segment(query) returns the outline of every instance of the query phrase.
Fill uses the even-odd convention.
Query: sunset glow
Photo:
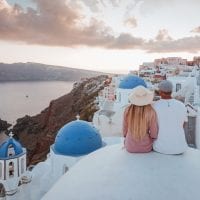
[[[0,62],[10,63],[17,62],[36,62],[48,64],[103,71],[127,73],[130,69],[137,69],[142,62],[148,62],[160,57],[177,56],[190,59],[194,56],[198,56],[200,49],[200,2],[196,0],[122,0],[54,0],[56,1],[42,0],[27,1],[21,0],[0,0]]]

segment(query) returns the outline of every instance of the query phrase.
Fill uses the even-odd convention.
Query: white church
[[[77,120],[71,122],[62,127],[58,132],[54,144],[50,147],[50,151],[45,162],[41,162],[34,167],[32,171],[28,171],[26,167],[26,151],[17,141],[12,138],[12,133],[9,137],[2,133],[0,135],[0,163],[1,168],[0,179],[0,199],[20,200],[24,199],[37,200],[41,199],[44,194],[57,182],[59,178],[69,171],[71,167],[75,165],[78,161],[86,156],[90,153],[111,144],[117,143],[121,143],[122,139],[121,137],[107,138],[102,139],[102,138],[98,130],[90,123],[79,119],[79,116],[77,116]]]
[[[27,170],[26,163],[26,151],[17,141],[13,139],[13,135],[14,134],[10,133],[9,137],[3,133],[1,133],[0,136],[0,199],[5,197],[7,195],[13,195],[17,192],[18,186],[22,184],[27,183],[32,180]]]

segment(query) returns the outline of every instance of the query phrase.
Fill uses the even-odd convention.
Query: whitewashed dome
[[[134,154],[128,153],[122,146],[121,144],[106,147],[90,154],[81,160],[63,176],[43,198],[43,200],[51,200],[56,199],[63,200],[67,199],[74,200],[145,200],[196,200],[200,199],[200,192],[199,188],[200,182],[200,164],[199,160],[200,156],[200,150],[190,149],[182,155],[165,155],[154,152],[142,154],[143,153]]]

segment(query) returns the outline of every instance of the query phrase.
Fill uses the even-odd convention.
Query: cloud
[[[158,52],[161,53],[180,52],[185,52],[196,53],[200,51],[200,36],[196,36],[194,37],[187,37],[175,40],[165,40],[161,41],[151,40],[147,42],[144,43],[143,50],[144,48],[147,52],[152,53]]]
[[[142,44],[143,46],[144,40],[145,39],[139,38],[134,37],[129,34],[123,33],[125,34],[121,34],[110,43],[107,46],[106,44],[106,48],[115,49],[134,49],[141,48]]]
[[[48,0],[34,0],[37,4],[37,9],[28,8],[25,12],[19,5],[9,8],[5,7],[0,10],[0,39],[5,40],[21,41],[25,42],[29,44],[35,44],[55,46],[65,46],[69,47],[81,45],[96,46],[108,48],[124,48],[128,46],[135,47],[133,46],[138,46],[138,41],[143,40],[129,35],[129,37],[123,35],[119,35],[119,37],[115,37],[111,34],[112,30],[104,24],[104,23],[93,18],[91,19],[89,24],[85,25],[81,23],[82,19],[84,18],[81,12],[79,7],[75,8],[70,8],[69,4],[66,4],[65,0],[50,1]],[[131,44],[127,44],[127,40],[131,42]]]
[[[10,9],[10,8],[9,4],[5,1],[7,0],[1,0],[0,3],[0,10],[5,9]]]
[[[10,9],[4,8],[0,10],[0,39],[15,40],[24,41],[28,43],[56,45],[61,45],[63,41],[67,41],[67,37],[69,37],[71,33],[75,31],[74,26],[80,19],[80,15],[78,10],[73,10],[69,7],[65,5],[65,1],[61,0],[53,1],[52,0],[50,4],[48,0],[35,0],[37,4],[37,10],[31,9],[33,8],[28,8],[26,12],[17,4]],[[71,42],[69,40],[66,44]]]
[[[110,5],[114,7],[116,7],[120,6],[120,4],[121,0],[72,0],[75,2],[82,3],[86,6],[93,12],[95,13],[100,11],[103,8],[108,7],[106,6]]]
[[[143,43],[143,49],[150,53],[159,53],[182,52],[198,53],[199,50],[200,52],[200,36],[188,37],[186,37],[178,39],[174,39],[169,35],[168,30],[164,29],[160,29],[162,30],[159,30],[157,36],[156,35],[155,39],[150,40]]]
[[[192,30],[191,31],[191,32],[196,33],[200,33],[200,26],[197,27]]]
[[[21,41],[30,44],[37,44],[42,45],[72,47],[84,45],[91,47],[98,47],[110,49],[138,49],[150,52],[195,52],[200,51],[200,36],[188,37],[175,40],[170,37],[166,29],[161,29],[153,40],[146,40],[140,37],[136,37],[128,33],[122,33],[117,36],[113,34],[113,32],[111,28],[105,25],[105,23],[94,18],[91,18],[87,24],[84,23],[84,15],[79,4],[70,4],[70,0],[66,1],[62,0],[51,1],[47,0],[34,0],[36,4],[36,8],[28,8],[25,10],[18,5],[13,6],[9,6],[5,0],[0,0],[0,40],[17,41]],[[132,24],[132,26],[136,26],[137,22],[133,17],[132,20],[128,20],[128,23]],[[112,1],[117,3],[120,1]]]
[[[172,40],[172,39],[169,35],[168,30],[165,29],[161,29],[161,31],[160,29],[155,39],[158,41],[165,41]]]
[[[184,8],[184,10],[185,11],[186,8],[189,11],[188,9],[190,9],[192,8],[187,5],[198,8],[200,3],[199,0],[190,0],[188,3],[188,0],[135,0],[136,3],[141,2],[141,12],[144,14],[155,12],[158,10],[162,10],[163,8],[167,8],[169,9],[171,13],[170,13],[171,15],[174,11],[173,7],[176,6],[180,9]],[[178,12],[184,12],[183,11],[183,10],[180,10],[177,12],[176,10],[175,14],[179,14]]]
[[[74,0],[77,2],[81,2],[85,4],[85,6],[89,7],[92,12],[98,12],[99,10],[99,5],[102,3],[98,0],[85,0],[79,1],[81,0]]]
[[[110,0],[111,3],[113,7],[118,7],[120,4],[121,0]]]
[[[135,17],[129,17],[131,18],[127,18],[124,22],[125,25],[130,27],[133,28],[137,27],[137,21]]]

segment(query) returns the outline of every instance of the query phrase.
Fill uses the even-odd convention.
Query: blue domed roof
[[[131,75],[126,76],[121,82],[120,81],[119,88],[124,89],[132,89],[140,85],[145,86],[143,87],[147,87],[147,86],[144,80],[141,78],[137,76]]]
[[[72,156],[77,156],[87,154],[98,149],[102,147],[102,139],[97,129],[91,125],[87,122],[82,120],[77,120],[69,123],[62,127],[59,131],[56,137],[54,147],[53,146],[55,153]]]
[[[23,150],[21,144],[12,138],[9,138],[9,139],[5,141],[5,142],[0,145],[0,159],[6,159],[11,157],[15,157],[23,153]]]

